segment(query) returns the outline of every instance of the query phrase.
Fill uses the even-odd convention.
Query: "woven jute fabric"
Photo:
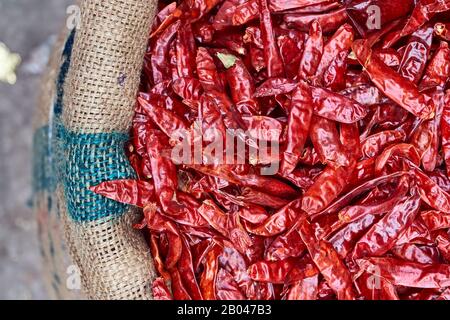
[[[92,133],[115,131],[125,131],[129,128],[133,114],[133,107],[139,82],[151,21],[156,9],[157,1],[147,0],[86,0],[81,2],[81,24],[77,31],[70,69],[65,90],[64,109],[63,120],[66,127],[77,132]]]
[[[40,193],[53,192],[47,197],[53,201],[51,207],[56,208],[61,240],[70,253],[70,259],[65,261],[59,269],[63,270],[73,264],[78,268],[82,289],[77,295],[83,294],[90,299],[151,299],[151,283],[156,276],[148,247],[141,232],[132,227],[142,217],[135,209],[127,208],[100,198],[89,191],[89,187],[103,181],[130,175],[129,164],[124,161],[122,143],[130,128],[150,26],[156,10],[157,0],[84,0],[79,2],[81,13],[80,25],[69,34],[64,30],[66,40],[70,38],[70,46],[66,45],[66,54],[57,48],[53,55],[41,94],[35,124],[37,129],[50,119],[56,119],[50,139],[57,140],[51,144],[52,157],[56,159],[56,188]],[[45,207],[42,202],[34,207],[40,212],[41,225],[45,223]],[[57,275],[60,285],[65,287],[67,275]],[[51,246],[45,238],[41,237],[42,248]],[[58,296],[66,295],[66,288],[56,288],[56,291],[65,291]],[[75,294],[69,293],[64,298],[73,298]],[[49,269],[50,277],[54,277],[55,271]],[[71,65],[61,67],[63,61]]]

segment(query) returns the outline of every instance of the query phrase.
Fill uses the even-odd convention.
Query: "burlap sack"
[[[40,243],[50,291],[53,298],[66,299],[80,298],[103,299],[151,299],[151,283],[155,275],[149,250],[141,233],[133,229],[132,225],[141,218],[134,209],[94,194],[87,189],[103,181],[133,177],[133,172],[124,153],[124,144],[128,138],[146,45],[151,23],[156,9],[157,0],[84,0],[79,3],[81,14],[80,24],[73,30],[64,30],[51,58],[49,69],[44,79],[35,121],[34,154],[34,207],[38,218]]]

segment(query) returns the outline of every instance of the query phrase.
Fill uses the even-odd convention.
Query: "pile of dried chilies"
[[[105,182],[91,189],[112,199],[144,208],[144,219],[138,227],[145,230],[159,278],[152,284],[155,299],[450,299],[450,91],[446,91],[450,72],[450,0],[353,0],[344,2],[333,0],[185,0],[178,3],[160,3],[160,10],[151,29],[131,138],[126,150],[139,179]],[[204,143],[212,141],[211,131],[225,134],[227,129],[256,129],[268,128],[279,132],[280,152],[276,157],[249,158],[240,164],[206,163],[173,163],[170,154],[175,143],[173,135],[177,130],[202,131]],[[275,175],[262,175],[260,169],[278,160],[281,166]],[[248,144],[275,137],[259,134],[252,137],[240,137]]]

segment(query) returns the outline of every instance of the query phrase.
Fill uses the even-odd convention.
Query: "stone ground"
[[[41,280],[41,263],[37,241],[37,228],[34,216],[29,205],[31,196],[31,148],[32,134],[31,121],[36,102],[37,89],[49,46],[56,33],[63,27],[67,8],[74,0],[0,0],[0,41],[6,44],[12,52],[19,53],[22,58],[22,63],[17,72],[17,83],[13,86],[0,82],[0,299],[44,299],[48,298]]]

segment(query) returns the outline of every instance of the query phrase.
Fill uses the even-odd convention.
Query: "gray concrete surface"
[[[38,85],[42,70],[42,57],[46,55],[45,43],[64,26],[67,6],[71,4],[73,0],[0,0],[0,42],[4,43],[14,52],[19,53],[23,61],[18,70],[17,83],[13,86],[0,82],[0,299],[47,299],[41,279],[41,262],[38,249],[35,218],[29,206],[31,195],[31,145],[32,137],[31,122],[36,100]]]

